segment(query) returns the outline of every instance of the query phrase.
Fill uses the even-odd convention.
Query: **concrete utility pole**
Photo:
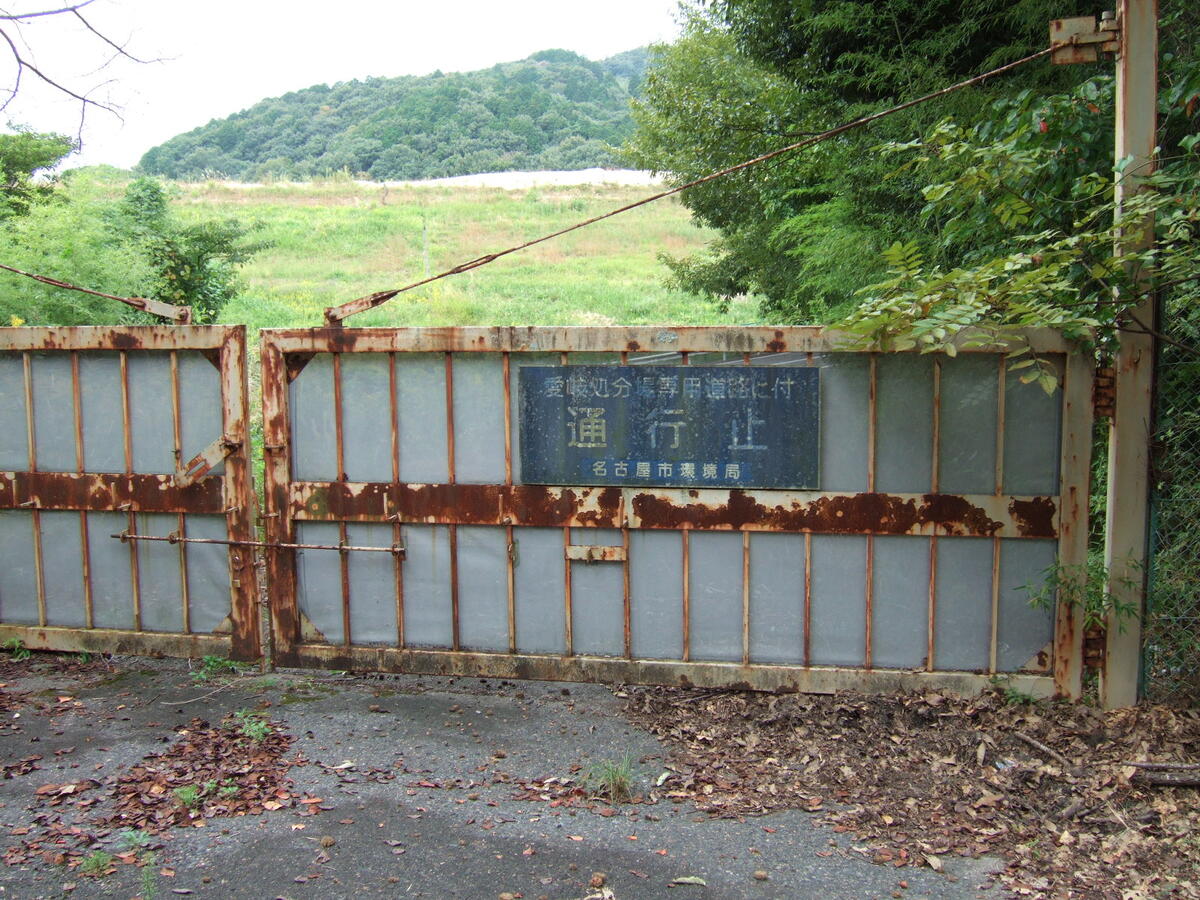
[[[1155,340],[1152,335],[1123,332],[1115,362],[1115,400],[1109,435],[1108,484],[1104,559],[1109,572],[1109,591],[1137,608],[1138,616],[1123,619],[1111,614],[1108,621],[1105,668],[1101,686],[1101,702],[1106,709],[1136,704],[1141,663],[1142,619],[1146,606],[1145,578],[1148,547],[1150,476],[1150,449],[1153,425],[1153,387]],[[1116,81],[1116,159],[1131,159],[1116,181],[1117,216],[1120,221],[1122,200],[1140,189],[1142,181],[1155,168],[1157,75],[1157,0],[1120,0],[1117,21],[1120,34]],[[1122,234],[1117,252],[1142,250],[1153,242],[1153,226]],[[1137,306],[1136,317],[1150,329],[1157,328],[1155,299],[1148,295]],[[1141,293],[1150,287],[1150,279],[1142,275],[1135,288]]]

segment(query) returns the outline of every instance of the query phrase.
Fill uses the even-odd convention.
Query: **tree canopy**
[[[537,169],[574,169],[613,164],[611,147],[624,141],[632,131],[628,100],[639,88],[648,55],[643,47],[597,63],[565,50],[544,50],[524,60],[473,72],[387,78],[315,86],[262,101],[248,109],[173,138],[147,152],[139,164],[144,173],[179,179],[211,175],[254,180],[270,177],[308,178],[343,170],[381,180],[441,177],[482,172]]]
[[[672,46],[654,48],[643,99],[635,104],[636,133],[626,148],[626,159],[641,167],[666,172],[680,183],[1014,60],[1046,46],[1049,18],[1089,11],[1080,3],[1051,3],[1047,0],[939,2],[913,0],[716,0],[691,9],[683,38]],[[897,162],[875,151],[881,142],[914,140],[947,114],[971,125],[987,117],[991,102],[1027,87],[1041,96],[1085,80],[1085,68],[1036,65],[836,139],[688,191],[683,199],[701,223],[717,228],[722,236],[704,256],[668,261],[682,287],[716,298],[747,292],[759,293],[773,318],[806,322],[849,309],[854,292],[884,274],[881,252],[893,242],[920,238],[921,183],[909,173],[896,174]]]

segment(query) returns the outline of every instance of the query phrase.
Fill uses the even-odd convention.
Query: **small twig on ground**
[[[229,681],[198,697],[182,701],[163,701],[163,705],[167,705],[176,706],[190,704],[204,700],[233,685],[235,681]]]
[[[1011,733],[1016,738],[1056,761],[1069,768],[1072,764],[1069,759],[1059,752],[1039,741],[1019,731],[1015,731]]]
[[[1200,763],[1132,761],[1121,762],[1121,765],[1134,767],[1147,770],[1170,771],[1187,771],[1200,770]]]
[[[1152,772],[1144,771],[1135,774],[1134,779],[1135,783],[1141,785],[1150,785],[1168,787],[1174,786],[1183,787],[1200,787],[1200,774],[1189,774],[1182,772],[1173,773],[1169,772]]]

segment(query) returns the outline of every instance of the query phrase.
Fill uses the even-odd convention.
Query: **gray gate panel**
[[[453,639],[449,538],[449,529],[445,526],[424,526],[406,525],[403,529],[404,544],[407,550],[404,572],[405,639],[408,646],[447,648],[452,647]]]
[[[445,357],[440,354],[397,354],[397,396],[400,439],[400,474],[402,482],[443,483],[449,480],[445,382]]]
[[[940,382],[939,461],[939,492],[953,494],[989,494],[995,491],[999,373],[997,357],[989,355],[979,356],[965,354],[955,358],[942,360]]]
[[[141,622],[143,630],[162,632],[183,632],[182,602],[182,574],[180,564],[180,546],[164,542],[139,542],[138,547]],[[176,515],[160,514],[139,514],[138,519],[138,534],[166,535],[177,529],[178,519]]]
[[[310,360],[289,387],[293,477],[297,480],[338,480],[336,448],[336,423],[334,403],[332,355],[318,354]]]
[[[932,474],[933,360],[929,355],[902,354],[879,357],[877,361],[876,454],[876,491],[923,493],[930,491]]]
[[[546,366],[559,364],[560,355],[555,353],[512,353],[510,357],[510,398],[511,434],[513,477],[516,483],[522,482],[520,463],[520,398],[517,386],[519,382],[518,369],[524,366]]]
[[[1049,609],[1035,609],[1029,603],[1025,585],[1040,586],[1044,580],[1046,571],[1056,560],[1056,542],[1049,540],[1008,540],[1001,541],[999,615],[997,653],[997,671],[1016,671],[1022,668],[1053,639],[1054,627],[1053,612]]]
[[[363,645],[374,644],[395,645],[398,633],[395,582],[395,562],[391,553],[352,552],[347,554],[350,585],[350,617],[351,643]],[[393,543],[393,528],[390,524],[368,523],[348,523],[347,528],[347,540],[351,545],[390,547]],[[338,554],[323,550],[326,556],[337,560]]]
[[[934,665],[939,670],[985,671],[989,665],[991,630],[991,574],[993,559],[993,540],[985,538],[955,538],[937,541],[937,558]]]
[[[132,455],[134,470],[140,473],[174,473],[176,469],[171,375],[169,355],[164,353],[138,353],[128,355],[127,360],[132,437]]]
[[[388,355],[379,353],[341,354],[340,358],[343,429],[343,455],[347,478],[351,481],[389,482],[393,479],[391,428],[391,393]]]
[[[869,412],[869,357],[858,354],[818,354],[815,358],[821,370],[821,435],[820,444],[821,464],[820,487],[821,491],[860,492],[868,489],[868,466],[867,455]]]
[[[182,463],[186,464],[222,434],[222,402],[219,370],[199,352],[178,352],[177,358],[179,371]],[[225,472],[222,464],[212,469],[212,474],[219,475]]]
[[[927,656],[930,560],[930,538],[895,536],[876,536],[874,542],[872,604],[872,664],[884,668],[924,668]]]
[[[5,548],[5,558],[0,567],[0,620],[6,624],[39,625],[37,599],[37,577],[36,573],[32,513],[16,510],[0,510],[0,547]]]
[[[631,651],[634,658],[681,660],[683,648],[682,625],[682,541],[679,533],[634,530],[630,532]]]
[[[48,472],[75,472],[77,467],[74,421],[74,395],[70,354],[60,353],[32,354],[31,365],[36,459],[38,470]]]
[[[811,543],[812,561],[810,611],[810,636],[811,663],[815,665],[843,665],[860,666],[865,663],[865,581],[866,537],[813,535]]]
[[[94,628],[132,629],[134,625],[131,579],[131,546],[109,536],[129,529],[129,518],[123,513],[96,512],[88,514],[89,557],[92,588]]]
[[[743,561],[742,536],[738,533],[697,533],[690,536],[690,657],[694,660],[740,661],[742,657],[742,575]]]
[[[564,558],[562,530],[553,528],[520,528],[514,530],[516,544],[515,595],[517,646],[521,653],[565,653]]]
[[[189,544],[187,548],[187,579],[189,594],[189,620],[192,633],[211,633],[231,614],[231,602],[228,548],[219,545]],[[227,538],[227,526],[224,516],[202,515],[188,515],[185,520],[188,537],[222,540]],[[250,577],[250,552],[244,552],[247,566],[242,577]]]
[[[804,664],[804,571],[805,563],[804,536],[788,534],[752,534],[750,538],[750,659],[755,663]]]
[[[79,513],[74,511],[43,511],[40,515],[43,549],[47,556],[44,574],[47,625],[82,628],[86,623],[84,589],[82,570],[82,539]]]
[[[6,423],[0,430],[0,471],[23,471],[29,469],[28,448],[25,424],[26,416],[24,385],[24,368],[21,353],[0,353],[0,422]]]
[[[503,652],[508,650],[507,534],[504,528],[459,526],[457,530],[459,577],[459,620],[460,642],[464,649]]]
[[[502,358],[497,354],[456,354],[453,361],[453,384],[456,480],[465,483],[502,483],[505,477],[504,444],[504,391]]]
[[[573,648],[576,653],[586,655],[619,656],[624,653],[623,576],[622,566],[614,563],[589,563],[577,561],[571,563],[572,581],[572,628]],[[621,531],[609,529],[578,529],[571,530],[571,544],[576,545],[621,546]]]
[[[124,449],[124,419],[119,357],[118,353],[88,353],[79,355],[80,387],[84,441],[84,471],[103,473],[118,473],[126,471]]]
[[[1022,384],[1019,379],[1026,371],[1008,372],[1006,383],[1004,454],[1004,493],[1020,495],[1050,495],[1059,493],[1059,472],[1061,433],[1061,407],[1063,395],[1061,389],[1049,395],[1037,384]],[[1053,357],[1058,377],[1062,378],[1062,368],[1058,357]]]
[[[339,554],[331,551],[317,550],[300,550],[296,552],[297,570],[297,604],[300,611],[324,637],[330,643],[339,644],[344,642],[344,627],[342,611],[342,590]],[[297,543],[336,545],[340,539],[340,528],[334,523],[300,522],[296,527]]]

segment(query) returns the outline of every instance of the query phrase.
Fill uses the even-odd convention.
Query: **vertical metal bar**
[[[337,481],[348,481],[345,463],[344,416],[342,367],[342,354],[334,351],[332,359],[333,393],[335,428],[335,448]],[[349,552],[343,551],[339,553],[343,632],[343,645],[347,647],[351,646],[351,586],[349,566]],[[348,527],[346,521],[338,521],[339,541],[343,544],[348,543]]]
[[[926,671],[933,671],[935,666],[936,618],[937,590],[936,586],[938,534],[936,526],[929,543],[930,556],[928,594]],[[932,447],[931,474],[931,492],[935,494],[940,493],[940,428],[942,360],[935,359],[933,365]]]
[[[935,656],[936,648],[935,644],[937,599],[937,591],[936,587],[937,579],[938,538],[935,533],[929,540],[929,572],[929,588],[926,667],[927,671],[933,671],[935,667]]]
[[[389,370],[389,415],[390,427],[392,480],[394,486],[400,483],[400,443],[396,352],[388,352]],[[403,569],[403,559],[397,554],[393,560],[394,598],[396,609],[397,635],[397,646],[403,648],[405,644],[405,615]],[[391,511],[393,517],[392,534],[393,545],[398,546],[402,543],[403,537],[400,509],[398,503],[394,502]]]
[[[511,365],[509,352],[503,352],[502,357],[502,369],[504,412],[504,476],[506,485],[511,485],[513,477],[512,454]]]
[[[128,352],[123,350],[119,354],[119,363],[122,409],[124,462],[125,474],[133,474],[132,426],[128,372]],[[140,587],[140,573],[137,541],[130,541],[131,581],[131,590],[134,626],[135,631],[142,631]],[[131,506],[127,514],[128,529],[132,534],[137,532],[136,512]]]
[[[347,481],[348,477],[345,468],[344,425],[344,413],[342,392],[341,353],[335,351],[332,355],[333,394],[335,431],[336,481]]]
[[[510,654],[516,652],[516,620],[515,597],[515,562],[514,557],[516,550],[514,540],[514,528],[509,523],[506,527],[506,580],[507,598],[508,644]]]
[[[174,446],[173,453],[176,471],[181,471],[184,463],[182,447],[181,408],[178,356],[176,349],[169,352],[171,386],[172,426]],[[181,591],[181,620],[183,633],[190,633],[190,602],[188,582],[187,555],[187,544],[185,540],[178,543],[178,553]],[[177,528],[179,536],[187,538],[185,513],[179,512],[177,516]]]
[[[1066,357],[1061,411],[1063,441],[1060,460],[1060,521],[1058,554],[1060,566],[1086,567],[1088,553],[1089,487],[1091,464],[1093,406],[1091,395],[1094,374],[1092,356],[1073,352]],[[1056,693],[1076,700],[1082,693],[1083,653],[1083,626],[1075,606],[1061,601],[1056,607],[1053,671]],[[1140,645],[1136,645],[1128,650],[1135,655],[1128,671],[1105,672],[1101,685],[1101,702],[1109,707],[1132,704],[1136,699]],[[1110,659],[1113,648],[1122,645],[1109,643],[1105,654]],[[1109,623],[1110,632],[1129,622]]]
[[[31,509],[31,523],[34,553],[34,562],[39,626],[47,625],[45,581],[40,511],[36,506]],[[23,354],[24,391],[26,410],[27,442],[30,472],[38,472],[36,446],[36,433],[32,371],[32,354],[26,350]]]
[[[85,628],[92,629],[94,624],[93,589],[90,560],[90,547],[87,511],[81,509],[80,516],[81,561]],[[81,388],[78,351],[71,351],[72,373],[72,387],[76,460],[76,472],[82,474],[85,470],[84,431],[83,426]]]
[[[506,350],[502,355],[502,372],[504,427],[504,476],[506,485],[513,484],[511,354]],[[506,539],[505,565],[506,569],[506,603],[508,632],[508,646],[510,654],[516,652],[515,564],[514,530],[511,523],[506,523],[505,529]]]
[[[292,450],[287,359],[269,330],[261,333],[261,368],[264,462],[265,529],[267,540],[273,543],[295,543],[295,521],[289,516],[287,496],[291,477]],[[276,547],[266,551],[271,628],[270,633],[272,657],[287,663],[300,637],[300,618],[297,604],[295,551]]]
[[[456,475],[455,430],[453,376],[453,356],[452,352],[445,352],[445,393],[447,432],[447,447],[448,479],[449,483],[456,483]]]
[[[993,541],[993,549],[991,579],[991,599],[988,674],[993,674],[997,673],[998,645],[999,605],[999,581],[1001,557],[1001,540],[996,537]]]
[[[352,642],[351,637],[351,587],[349,565],[349,551],[342,549],[339,553],[342,616],[343,632],[343,645],[349,649]],[[339,535],[339,540],[343,545],[349,543],[347,521],[338,521]]]
[[[749,665],[750,661],[750,531],[742,531],[742,665]]]
[[[1111,612],[1107,624],[1104,674],[1101,685],[1101,700],[1105,709],[1135,704],[1138,694],[1149,531],[1150,450],[1154,426],[1153,394],[1156,342],[1152,335],[1122,332],[1115,361],[1114,412],[1110,425],[1104,559],[1109,573],[1107,588],[1114,596],[1133,604],[1138,614],[1127,618]],[[1155,167],[1157,91],[1157,0],[1118,0],[1121,40],[1117,63],[1115,159],[1133,158],[1116,180],[1116,200],[1118,221],[1126,199],[1139,190]],[[1121,231],[1117,253],[1135,253],[1153,244],[1154,224],[1146,221],[1138,228]],[[1149,290],[1135,312],[1139,320],[1152,330],[1156,327],[1156,302]],[[1148,273],[1143,269],[1137,276],[1138,288],[1150,286]]]
[[[257,502],[251,470],[247,358],[245,325],[224,328],[219,358],[220,368],[222,432],[231,442],[229,454],[225,457],[222,483],[226,528],[231,540],[251,540],[255,537],[254,524]],[[251,660],[260,657],[262,622],[259,605],[258,584],[253,551],[246,547],[230,546],[227,558],[230,569],[232,635],[231,640],[231,657],[241,660]]]
[[[565,644],[567,657],[573,655],[573,602],[572,579],[572,564],[567,555],[571,540],[571,530],[569,526],[563,528],[564,566],[564,600]],[[560,364],[566,367],[569,363],[569,354],[563,350],[560,354]]]
[[[37,461],[33,402],[31,354],[28,350],[22,353],[23,369],[23,385],[26,415],[28,468],[32,472],[37,472]]]
[[[1002,494],[1004,486],[1004,461],[1006,429],[1007,358],[1003,355],[999,355],[998,362],[997,424],[993,491],[996,496]],[[991,581],[991,595],[988,674],[995,674],[997,670],[999,615],[1000,611],[999,594],[1001,551],[1001,537],[992,537],[993,551]]]
[[[867,463],[867,492],[875,492],[876,458],[877,398],[877,355],[873,353],[869,357],[868,410]]]
[[[570,545],[570,528],[563,528],[564,563],[565,568],[564,579],[565,627],[565,656],[573,656],[572,588],[572,563],[568,555],[568,549]]]
[[[624,552],[624,558],[622,562],[623,618],[623,650],[626,658],[632,658],[631,627],[631,581],[630,558],[630,535],[628,527],[622,527],[621,531],[622,545]]]
[[[458,537],[456,524],[448,524],[449,546],[452,627],[452,649],[456,651],[460,649],[460,635],[461,631],[459,603]]]
[[[682,549],[682,634],[683,641],[682,656],[683,661],[690,661],[690,530],[685,528],[681,531]]]
[[[811,532],[804,532],[804,574],[803,597],[803,663],[806,667],[811,665],[811,589],[812,557],[811,546],[812,536]]]
[[[868,492],[874,492],[876,488],[877,426],[877,361],[877,354],[872,353],[869,358],[868,413],[868,449],[867,470]],[[866,669],[872,669],[873,643],[873,589],[874,535],[866,535],[865,557],[865,593],[864,602],[865,608],[864,623],[864,665]]]

